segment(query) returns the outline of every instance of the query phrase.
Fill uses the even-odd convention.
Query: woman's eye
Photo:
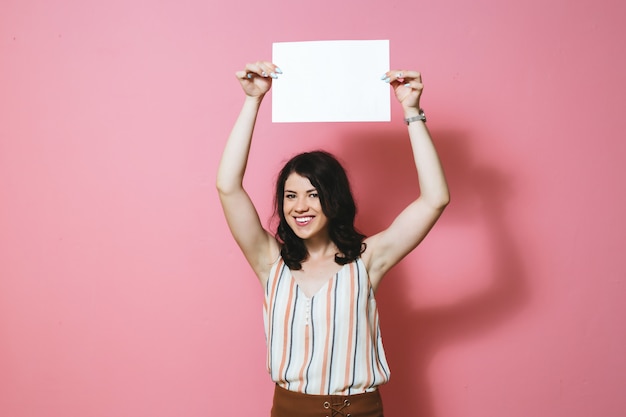
[[[285,195],[286,200],[287,199],[291,199],[295,198],[295,195],[293,194],[289,194]]]
[[[318,193],[312,193],[311,192],[310,197],[314,198],[318,198]]]

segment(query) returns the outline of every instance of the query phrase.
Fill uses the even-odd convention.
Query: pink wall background
[[[0,6],[0,415],[10,417],[269,416],[272,386],[264,368],[264,342],[261,313],[262,292],[227,231],[213,184],[218,158],[243,97],[232,73],[248,61],[271,57],[271,42],[334,39],[390,39],[392,66],[418,68],[427,83],[423,103],[451,185],[453,203],[423,245],[389,274],[378,295],[393,377],[383,389],[388,416],[471,417],[493,416],[614,417],[626,415],[626,336],[623,322],[626,312],[624,157],[626,153],[623,79],[626,6],[618,0],[496,1],[322,1],[310,2],[82,0],[4,0]],[[281,163],[295,152],[321,147],[338,154],[350,171],[361,208],[359,226],[369,233],[385,226],[412,196],[417,183],[399,107],[394,105],[392,123],[354,124],[271,124],[269,99],[262,111],[246,182],[265,220],[270,216],[273,178]]]

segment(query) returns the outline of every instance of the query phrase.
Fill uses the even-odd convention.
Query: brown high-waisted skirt
[[[271,412],[271,417],[383,417],[382,399],[378,390],[366,393],[346,396],[336,395],[312,395],[295,392],[287,390],[276,385],[273,400],[273,406]]]

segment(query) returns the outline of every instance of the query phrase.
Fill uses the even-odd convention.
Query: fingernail
[[[277,79],[278,77],[279,76],[275,73],[274,72],[270,73],[270,77],[274,79]]]
[[[401,72],[400,72],[396,74],[396,78],[401,78],[403,77],[403,73]]]
[[[247,73],[246,76],[249,80],[250,79],[252,78],[252,74],[251,73]]]
[[[380,79],[383,80],[390,78],[385,74],[383,74]]]
[[[281,74],[283,73],[281,69],[277,67],[275,70],[275,71],[277,74]]]
[[[387,83],[391,82],[390,81],[390,77],[386,76],[383,78],[382,79],[383,81]]]
[[[411,86],[411,84],[410,83],[406,83],[405,85],[404,83],[404,87],[406,87],[410,88]]]
[[[264,71],[263,70],[262,75],[263,77],[267,77],[267,73]]]

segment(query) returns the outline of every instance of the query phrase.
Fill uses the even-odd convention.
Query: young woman
[[[385,274],[420,243],[435,223],[450,200],[443,171],[420,108],[420,98],[423,88],[420,74],[415,71],[397,70],[387,72],[382,79],[390,85],[403,109],[419,178],[420,194],[395,219],[388,228],[367,238],[354,229],[355,205],[345,171],[333,156],[323,151],[307,152],[293,157],[282,170],[276,184],[276,214],[280,220],[276,233],[264,230],[254,205],[242,185],[257,115],[264,96],[282,71],[272,62],[258,61],[235,73],[245,93],[244,104],[227,141],[217,174],[217,189],[230,230],[265,291],[264,314],[268,350],[267,361],[268,371],[276,385],[271,417],[351,416],[356,417],[382,417],[382,403],[377,387],[389,380],[389,371],[382,343],[374,294]]]

